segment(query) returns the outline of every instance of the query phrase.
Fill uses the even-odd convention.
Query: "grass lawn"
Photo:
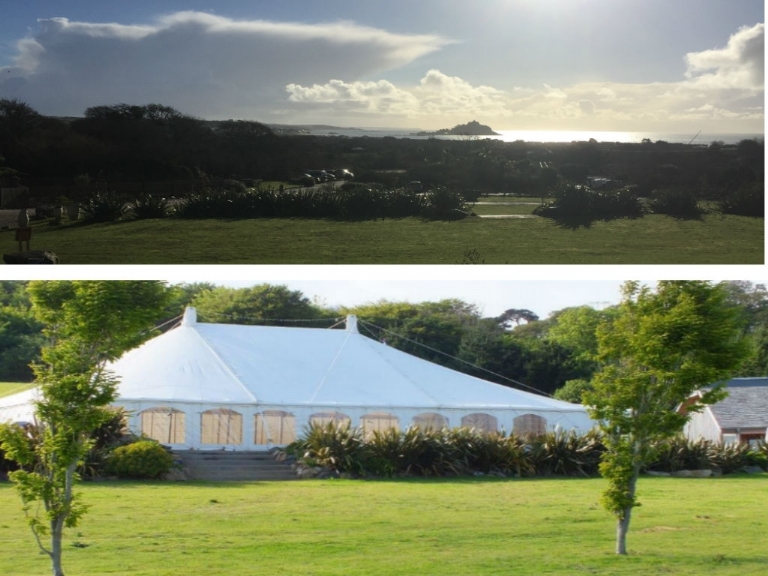
[[[541,200],[534,198],[492,197],[481,197],[478,202],[469,205],[470,210],[478,215],[493,215],[508,214],[531,215],[536,207],[541,206]]]
[[[643,506],[636,510],[628,539],[630,554],[624,558],[613,555],[614,521],[598,504],[603,479],[500,479],[361,481],[346,480],[232,483],[87,483],[80,487],[91,509],[78,528],[68,531],[64,545],[64,569],[70,574],[174,575],[199,573],[209,575],[257,574],[324,575],[491,575],[572,574],[609,575],[627,574],[726,575],[764,574],[768,563],[765,535],[768,524],[768,474],[710,479],[642,478],[638,486]],[[9,483],[0,483],[0,565],[5,576],[43,574],[50,568],[46,557],[40,554],[22,517],[17,495]]]
[[[472,218],[456,222],[427,222],[414,218],[357,222],[336,222],[321,220],[264,219],[254,220],[147,220],[112,224],[51,226],[44,222],[34,224],[31,248],[55,251],[63,264],[461,264],[469,261],[490,264],[762,264],[764,260],[764,220],[737,216],[706,215],[701,221],[682,221],[660,215],[649,215],[639,219],[596,222],[589,228],[566,229],[545,218],[495,220]],[[0,233],[0,249],[5,253],[18,250],[12,230]],[[533,206],[503,207],[516,210],[508,213],[529,213]],[[477,206],[485,213],[501,213],[502,207]]]
[[[0,382],[0,397],[15,393],[20,392],[27,389],[32,387],[34,384],[30,383],[4,382]]]

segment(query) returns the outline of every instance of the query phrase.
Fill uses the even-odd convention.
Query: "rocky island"
[[[443,135],[466,136],[490,136],[499,135],[498,133],[492,130],[489,126],[481,124],[474,120],[468,123],[457,125],[449,129],[442,129],[432,132],[423,131],[416,134],[418,136],[436,136]]]

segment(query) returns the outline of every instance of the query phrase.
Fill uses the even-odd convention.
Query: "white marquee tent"
[[[479,429],[538,433],[558,427],[585,432],[594,425],[583,407],[495,384],[428,362],[359,334],[355,316],[348,316],[346,330],[197,323],[195,310],[189,307],[180,326],[123,355],[110,368],[120,379],[116,404],[131,412],[129,426],[175,448],[250,450],[288,444],[311,422],[346,421],[368,433],[393,427],[403,429],[413,425],[433,428],[467,426]],[[0,420],[32,421],[30,402],[36,392],[32,390],[0,399]]]

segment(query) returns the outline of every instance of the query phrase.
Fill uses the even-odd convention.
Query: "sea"
[[[677,143],[708,145],[716,141],[725,144],[736,144],[742,140],[749,139],[764,140],[764,133],[705,133],[630,132],[614,131],[565,131],[543,130],[496,130],[498,136],[483,136],[470,138],[491,139],[512,142],[518,141],[548,143],[564,143],[594,140],[601,142],[624,143],[641,143],[645,138],[653,142],[662,141]],[[450,136],[418,135],[418,130],[405,129],[348,128],[308,126],[302,128],[310,134],[320,136],[373,137],[378,138],[387,137],[417,139],[435,138],[449,140],[467,140],[468,136]]]

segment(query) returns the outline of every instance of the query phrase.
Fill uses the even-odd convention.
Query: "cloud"
[[[349,114],[366,114],[386,110],[404,119],[414,119],[425,127],[444,127],[473,118],[500,126],[519,127],[523,129],[580,129],[586,127],[604,130],[628,129],[633,130],[667,129],[663,124],[673,122],[682,130],[690,128],[682,123],[705,122],[700,127],[715,131],[761,131],[763,116],[763,47],[764,25],[757,25],[739,29],[729,40],[725,48],[686,54],[687,71],[679,81],[636,84],[609,82],[584,82],[570,86],[554,87],[547,83],[538,89],[520,88],[504,91],[485,85],[476,86],[466,80],[432,69],[414,86],[397,86],[387,83],[387,106],[383,106],[381,94],[364,90],[366,85],[361,83],[344,83],[336,80],[306,88],[293,83],[287,88],[292,102],[303,105],[335,105],[334,112],[340,115],[344,108],[340,104],[346,101]]]
[[[433,68],[420,80],[418,85],[412,88],[399,88],[387,81],[371,82],[358,81],[349,83],[336,79],[321,85],[317,84],[307,87],[290,83],[286,88],[291,102],[316,105],[329,104],[337,106],[344,104],[349,113],[385,112],[409,118],[434,115],[466,115],[469,110],[480,116],[501,115],[505,114],[504,100],[505,92],[488,86],[474,86],[460,78],[447,75]]]
[[[0,97],[19,98],[45,114],[80,115],[88,106],[126,102],[136,104],[158,102],[204,118],[239,118],[271,121],[441,128],[474,119],[498,128],[636,130],[668,129],[664,123],[695,123],[696,128],[713,129],[717,121],[725,132],[736,126],[747,131],[762,131],[764,82],[764,24],[740,28],[723,46],[683,55],[686,71],[678,81],[632,84],[604,81],[561,85],[554,77],[548,84],[503,89],[446,73],[447,67],[430,69],[410,83],[396,83],[386,77],[389,71],[408,66],[452,42],[435,34],[400,34],[344,21],[311,24],[260,20],[238,20],[201,12],[185,11],[168,14],[144,25],[76,22],[61,17],[41,20],[36,35],[19,40],[13,65],[0,70]]]
[[[579,101],[579,107],[582,113],[586,115],[590,115],[594,113],[595,109],[595,104],[591,100],[583,99]]]
[[[708,50],[700,52],[688,53],[685,58],[687,69],[685,75],[693,86],[699,88],[728,90],[732,89],[756,92],[762,92],[764,88],[764,24],[760,23],[750,27],[743,27],[730,38],[725,48]]]
[[[349,83],[339,80],[332,80],[326,84],[307,87],[295,84],[290,84],[286,87],[290,102],[303,104],[318,105],[332,105],[337,108],[341,107],[348,112],[409,115],[418,102],[414,95],[406,91],[399,89],[393,84],[385,80],[364,82],[360,81]]]
[[[345,21],[316,24],[231,19],[199,12],[185,11],[164,16],[149,25],[74,22],[62,17],[40,20],[37,34],[17,42],[17,55],[12,66],[1,70],[0,91],[4,96],[22,99],[42,112],[52,114],[81,114],[87,106],[123,102],[139,103],[159,102],[205,117],[251,117],[267,113],[284,95],[285,85],[323,83],[329,78],[343,78],[350,81],[403,66],[446,45],[450,41],[437,35],[398,34]]]

